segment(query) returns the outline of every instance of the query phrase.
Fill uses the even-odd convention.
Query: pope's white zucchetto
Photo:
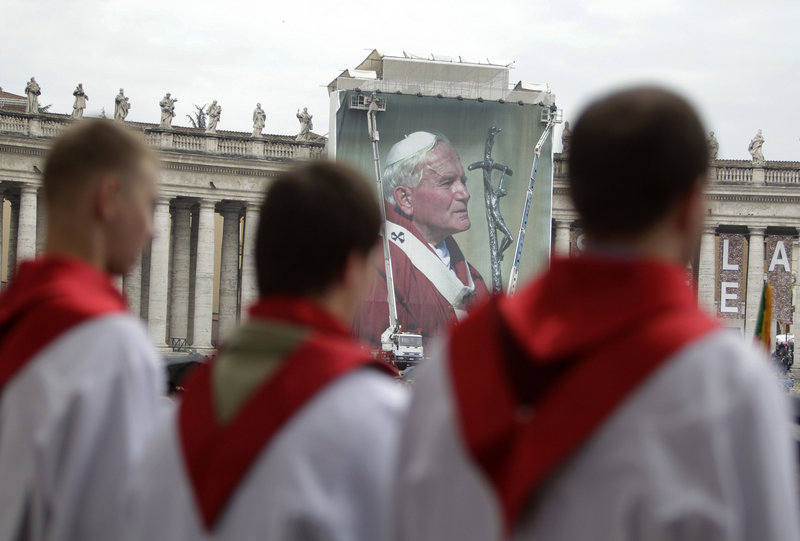
[[[405,138],[394,144],[391,148],[387,156],[385,166],[388,167],[398,162],[408,158],[418,153],[423,150],[432,148],[436,140],[436,136],[432,133],[421,131],[417,131],[405,136]]]

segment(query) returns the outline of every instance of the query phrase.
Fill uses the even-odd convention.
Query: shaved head
[[[75,125],[56,140],[45,164],[43,183],[48,218],[47,253],[72,255],[89,261],[99,268],[113,274],[122,274],[131,268],[153,235],[153,213],[157,196],[158,161],[154,153],[134,135],[124,128],[105,120],[86,120]]]
[[[48,208],[52,208],[62,205],[70,205],[83,195],[89,192],[92,185],[100,178],[109,174],[115,174],[122,180],[128,179],[148,162],[156,163],[156,157],[152,151],[127,130],[109,121],[99,120],[84,120],[68,130],[57,139],[48,155],[44,170],[43,185]]]
[[[613,93],[591,104],[578,119],[572,133],[569,157],[569,178],[572,199],[587,234],[596,238],[641,233],[657,223],[675,203],[683,198],[707,172],[709,156],[704,127],[693,107],[683,98],[670,91],[654,87],[635,87]]]

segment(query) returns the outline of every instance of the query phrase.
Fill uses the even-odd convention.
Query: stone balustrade
[[[147,145],[160,150],[184,152],[194,152],[284,161],[318,159],[326,155],[325,140],[297,142],[292,136],[277,136],[267,135],[255,139],[251,134],[232,132],[220,132],[213,134],[207,134],[202,130],[187,128],[160,129],[157,125],[127,122],[126,126],[138,132]],[[0,133],[49,138],[59,136],[73,121],[69,116],[52,114],[34,115],[4,111],[0,111]]]
[[[800,162],[770,162],[756,163],[745,161],[718,160],[712,163],[713,180],[720,183],[745,183],[774,185],[789,184],[800,184]]]
[[[782,168],[771,168],[769,169],[765,168],[765,182],[768,184],[800,184],[800,167],[796,166],[790,169]]]
[[[768,161],[761,163],[743,160],[713,160],[710,164],[710,176],[711,182],[723,184],[785,185],[794,184],[800,184],[800,162],[790,162]],[[565,180],[567,176],[567,157],[557,152],[554,157],[554,175],[555,179]]]
[[[712,181],[723,183],[753,183],[753,168],[751,163],[747,162],[742,162],[741,164],[731,165],[714,165],[712,173]]]

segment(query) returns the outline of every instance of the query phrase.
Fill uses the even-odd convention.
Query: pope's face
[[[415,226],[429,243],[438,244],[448,236],[467,230],[471,225],[468,213],[468,203],[470,195],[466,185],[466,177],[458,154],[448,143],[440,142],[429,152],[427,161],[420,165],[421,181],[416,188],[405,188],[399,199],[397,191],[395,197],[401,209],[410,216]]]

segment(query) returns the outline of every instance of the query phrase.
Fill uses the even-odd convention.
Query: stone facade
[[[145,250],[140,261],[120,282],[132,310],[146,321],[156,345],[165,351],[176,349],[208,352],[231,331],[245,307],[257,297],[254,245],[261,196],[272,178],[299,162],[325,156],[325,140],[297,141],[295,137],[226,132],[208,134],[200,130],[176,127],[165,131],[154,124],[126,123],[157,151],[162,161],[161,196],[155,210],[156,239]],[[749,335],[754,332],[763,281],[767,278],[775,290],[775,316],[791,333],[796,319],[797,271],[800,260],[798,229],[800,225],[800,162],[759,162],[714,159],[711,165],[707,204],[707,225],[703,234],[699,259],[693,266],[699,302],[729,326]],[[43,250],[46,217],[40,192],[41,172],[50,141],[72,122],[68,115],[45,114],[33,115],[0,108],[0,225],[0,267],[4,283],[12,276],[18,262]],[[577,253],[583,248],[583,235],[568,196],[566,158],[556,153],[554,161],[553,252],[562,254]]]
[[[156,237],[145,251],[140,262],[120,282],[132,310],[146,321],[155,344],[164,351],[175,349],[205,353],[211,350],[234,326],[243,310],[257,295],[253,248],[260,201],[269,181],[296,163],[325,156],[325,140],[298,141],[292,136],[264,135],[255,139],[250,133],[219,132],[209,135],[200,130],[176,127],[166,131],[153,124],[127,123],[149,145],[157,150],[162,162],[160,198],[155,209]],[[0,249],[0,269],[5,264],[4,282],[11,277],[19,261],[30,258],[43,249],[45,215],[40,204],[41,172],[50,142],[73,121],[66,115],[44,114],[36,115],[0,110],[0,223],[4,227],[0,239],[7,244]]]
[[[754,335],[764,280],[768,280],[774,291],[774,319],[791,333],[798,316],[794,308],[798,293],[796,278],[799,264],[798,235],[800,224],[800,162],[759,162],[714,159],[711,163],[706,201],[706,227],[703,233],[699,258],[693,266],[700,304],[723,321],[724,325],[738,330],[748,336]],[[582,238],[578,221],[568,196],[566,158],[555,154],[555,169],[553,213],[553,252],[563,254],[579,252]]]

